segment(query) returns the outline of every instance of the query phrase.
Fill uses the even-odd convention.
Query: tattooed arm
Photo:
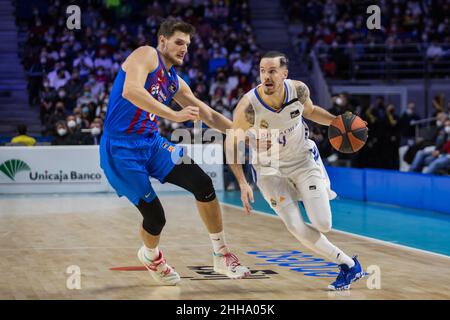
[[[316,105],[314,105],[310,98],[310,94],[309,89],[303,82],[298,81],[294,81],[297,93],[297,96],[299,100],[304,106],[303,116],[308,119],[317,123],[328,126],[335,118],[336,117],[324,109]]]
[[[245,157],[245,138],[247,130],[253,126],[255,121],[255,113],[253,107],[244,95],[239,102],[233,114],[233,122],[231,130],[227,130],[227,134],[225,146],[226,152],[227,162],[236,178],[239,184],[241,192],[241,200],[248,215],[252,209],[249,201],[253,202],[253,193],[251,188],[248,184],[245,177],[242,164]]]

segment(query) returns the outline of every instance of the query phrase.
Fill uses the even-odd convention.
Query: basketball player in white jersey
[[[252,209],[249,200],[253,203],[253,193],[244,176],[242,165],[237,163],[235,157],[238,146],[238,132],[244,130],[252,139],[252,134],[259,145],[249,143],[253,158],[257,155],[257,161],[253,165],[256,172],[256,182],[266,201],[282,220],[290,232],[306,247],[339,265],[340,271],[336,280],[328,287],[333,290],[344,290],[350,288],[351,283],[362,277],[364,273],[356,257],[351,258],[329,241],[324,234],[330,231],[332,223],[330,201],[337,196],[330,188],[330,182],[314,142],[308,138],[308,128],[302,117],[328,127],[335,117],[324,109],[313,104],[309,96],[309,89],[303,82],[288,79],[288,59],[283,53],[272,51],[264,55],[260,62],[260,74],[261,84],[244,95],[238,103],[233,116],[233,128],[227,132],[227,153],[230,166],[240,185],[241,197],[244,207],[249,214]],[[297,200],[302,200],[311,224],[307,225],[303,220],[298,205]],[[260,142],[267,147],[261,149]],[[230,161],[231,156],[234,161]]]

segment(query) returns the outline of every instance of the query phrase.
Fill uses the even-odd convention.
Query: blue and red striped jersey
[[[103,131],[107,135],[114,137],[147,137],[158,130],[157,122],[159,117],[153,114],[147,112],[133,104],[122,96],[126,73],[122,68],[120,68],[110,93]],[[173,97],[176,93],[179,87],[178,77],[173,66],[167,71],[158,52],[158,66],[154,71],[148,74],[145,85],[145,89],[156,99],[165,105],[169,105]]]

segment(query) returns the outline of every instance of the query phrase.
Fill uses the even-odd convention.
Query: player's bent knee
[[[332,222],[329,220],[322,220],[314,223],[313,225],[316,229],[322,233],[328,233],[332,228]]]
[[[144,219],[143,220],[142,226],[145,231],[154,236],[158,236],[162,231],[165,225],[166,221],[164,211],[160,202],[158,198],[155,199],[148,203],[141,199],[137,207],[141,213]]]
[[[215,190],[212,181],[212,179],[205,173],[201,175],[201,176],[197,181],[196,179],[196,183],[192,191],[197,201],[202,202],[208,202],[213,201],[216,197]]]

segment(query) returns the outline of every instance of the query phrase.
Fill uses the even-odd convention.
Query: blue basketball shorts
[[[152,137],[135,138],[121,137],[119,138],[103,135],[100,144],[100,164],[109,182],[117,193],[119,197],[126,196],[133,204],[137,205],[141,199],[148,203],[155,198],[156,194],[150,182],[150,177],[156,178],[163,184],[166,177],[183,155],[183,148],[170,142],[165,138],[156,133]]]

